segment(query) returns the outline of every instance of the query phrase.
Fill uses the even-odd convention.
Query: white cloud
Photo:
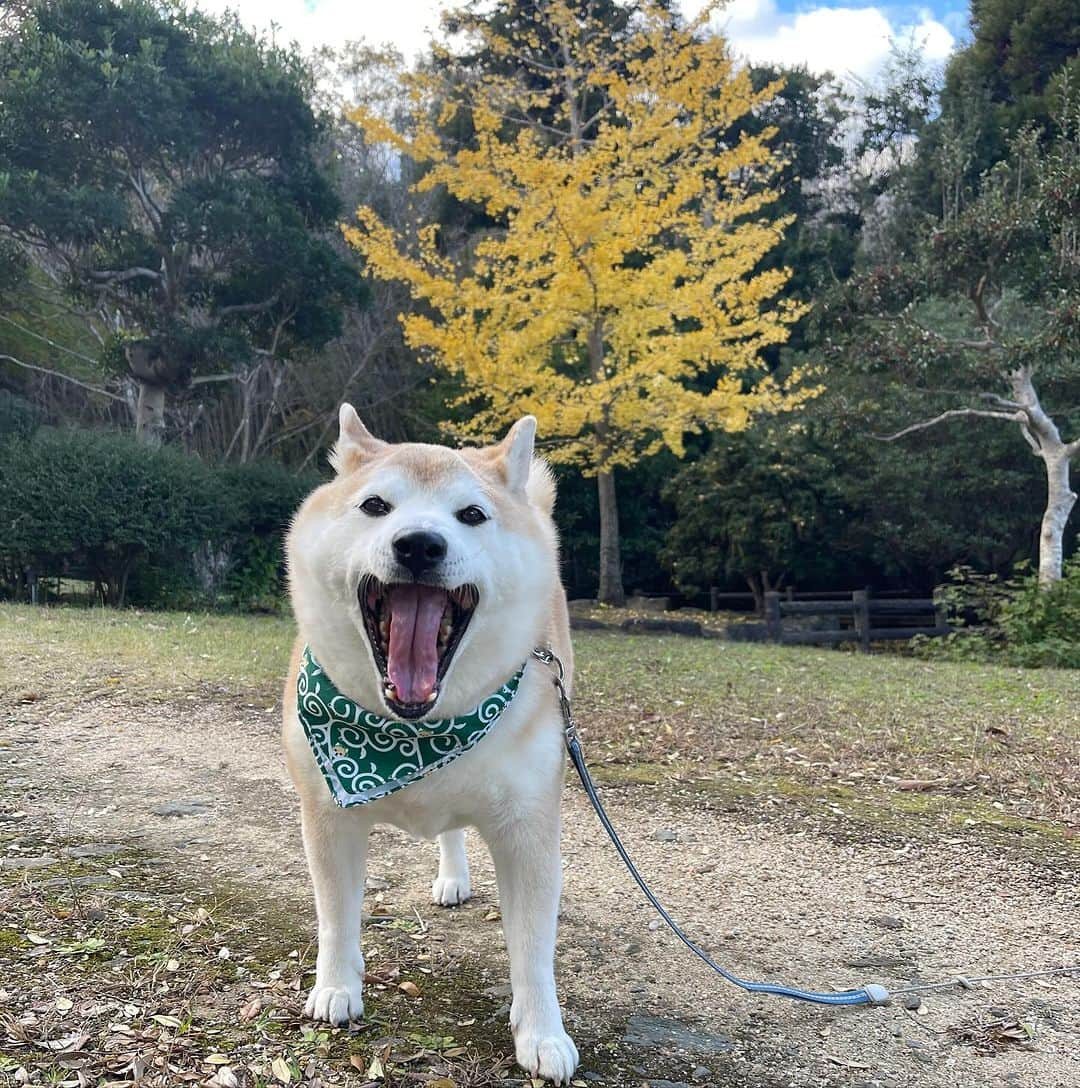
[[[930,61],[942,61],[952,50],[956,42],[951,32],[928,11],[921,12],[918,23],[903,25],[892,24],[880,6],[808,8],[797,12],[780,12],[774,0],[733,0],[712,17],[712,25],[725,33],[737,54],[756,63],[803,64],[815,71],[829,70],[838,77],[872,78],[879,72],[889,56],[892,42],[913,39]],[[689,16],[702,8],[701,0],[684,0],[683,9]]]
[[[906,40],[912,32],[930,60],[944,60],[956,41],[947,27],[925,10],[917,24],[904,26],[891,24],[882,7],[809,7],[794,13],[779,13],[776,0],[733,0],[713,17],[713,25],[727,33],[737,53],[754,62],[805,64],[813,70],[829,70],[839,76],[873,77],[888,57],[891,40]],[[438,27],[439,0],[199,0],[200,7],[216,13],[228,8],[237,11],[243,21],[265,30],[275,23],[282,38],[296,41],[306,49],[364,38],[374,45],[392,41],[409,61],[422,51]],[[686,15],[698,13],[704,0],[681,0]]]
[[[206,12],[219,13],[227,9],[235,11],[245,23],[266,31],[275,23],[279,38],[288,41],[294,40],[306,50],[326,45],[336,46],[363,38],[373,45],[389,42],[395,45],[410,62],[425,46],[438,29],[440,4],[434,0],[194,0]]]

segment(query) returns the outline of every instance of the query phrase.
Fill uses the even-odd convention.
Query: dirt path
[[[1068,1088],[1080,1087],[1080,978],[927,997],[923,1009],[830,1010],[744,995],[711,978],[654,921],[602,834],[576,783],[568,781],[564,806],[566,877],[558,972],[569,1028],[581,1048],[586,1082],[602,1067],[604,1085],[829,1086],[942,1086]],[[605,792],[613,819],[672,910],[725,964],[746,975],[823,987],[1023,970],[1077,960],[1080,928],[1075,847],[1025,862],[1016,850],[974,846],[972,838],[905,842],[900,834],[844,843],[812,823],[765,818],[765,813],[719,811],[706,794],[667,795],[653,787],[623,787]],[[79,841],[132,841],[184,871],[215,872],[296,903],[306,927],[313,915],[298,831],[297,806],[278,750],[276,710],[197,703],[131,708],[108,696],[78,709],[53,712],[46,701],[18,707],[9,722],[3,785],[30,816]],[[371,873],[386,909],[419,912],[440,940],[476,959],[491,982],[494,1012],[506,973],[492,869],[477,840],[470,841],[477,899],[461,910],[439,911],[426,898],[435,863],[435,848],[382,828],[373,842]],[[1014,1018],[1029,1025],[1035,1036],[1028,1046],[986,1036],[984,1049],[955,1042],[955,1031]]]

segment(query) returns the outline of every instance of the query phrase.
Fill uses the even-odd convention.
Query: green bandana
[[[365,804],[396,791],[443,767],[476,745],[492,729],[514,697],[525,668],[524,663],[506,683],[467,714],[445,719],[409,722],[397,721],[366,710],[341,693],[317,662],[309,647],[305,647],[297,680],[297,715],[324,779],[336,803],[342,808]]]

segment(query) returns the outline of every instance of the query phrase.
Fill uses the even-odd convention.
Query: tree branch
[[[158,281],[162,278],[159,273],[145,267],[135,267],[125,270],[106,270],[89,272],[90,277],[96,281],[111,284],[122,283],[138,278],[146,278]]]
[[[190,383],[191,386],[211,383],[237,380],[241,378],[241,374],[236,372],[202,376],[193,378]]]
[[[959,408],[946,411],[931,419],[913,424],[891,435],[884,436],[878,435],[874,436],[878,441],[891,442],[912,433],[932,427],[953,418],[961,418],[974,417],[998,419],[1021,424],[1026,424],[1027,418],[1023,412],[1008,412],[967,408]]]
[[[990,351],[998,349],[999,345],[988,336],[982,340],[973,340],[964,338],[958,339],[949,338],[934,330],[926,327],[909,316],[909,321],[919,332],[932,338],[937,342],[946,347],[982,351]]]
[[[215,313],[218,319],[231,314],[263,312],[272,308],[280,300],[280,292],[275,292],[272,296],[262,302],[256,303],[239,304],[223,307]]]
[[[0,320],[4,321],[22,333],[40,341],[57,350],[96,366],[98,365],[98,360],[66,347],[22,325],[6,315],[0,313]]]
[[[0,359],[27,370],[54,377],[93,393],[101,395],[114,400],[126,403],[125,398],[102,388],[91,385],[61,372],[27,363],[7,354],[0,354]]]

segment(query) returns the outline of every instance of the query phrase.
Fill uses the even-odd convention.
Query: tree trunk
[[[755,615],[764,615],[765,607],[765,592],[762,586],[752,573],[745,573],[744,576],[753,597]]]
[[[600,530],[599,583],[598,599],[601,603],[618,606],[625,604],[625,594],[622,579],[620,555],[618,507],[614,476],[611,471],[602,471],[597,474]]]
[[[598,598],[601,603],[618,606],[625,604],[625,593],[622,580],[620,550],[618,508],[613,469],[601,468],[597,475],[600,529],[599,582]],[[604,335],[601,323],[597,321],[590,330],[588,341],[590,372],[593,380],[602,380],[604,373]],[[602,420],[596,424],[597,462],[601,467],[607,463],[610,453],[610,442],[606,407]]]
[[[1046,452],[1042,454],[1047,476],[1047,503],[1042,520],[1039,547],[1038,578],[1040,586],[1047,588],[1061,579],[1063,571],[1063,537],[1068,520],[1077,498],[1070,485],[1070,459],[1065,451],[1058,451],[1058,456],[1053,456]]]
[[[138,398],[136,408],[136,436],[147,445],[160,446],[164,440],[165,420],[165,387],[153,385],[140,381],[138,385]]]
[[[1031,367],[1020,367],[1008,376],[1013,393],[1025,418],[1021,424],[1026,440],[1043,462],[1047,477],[1047,500],[1041,524],[1038,561],[1038,584],[1045,589],[1061,580],[1063,571],[1063,535],[1077,498],[1070,485],[1070,461],[1080,450],[1077,442],[1065,444],[1056,424],[1043,408],[1034,384],[1033,373]]]

